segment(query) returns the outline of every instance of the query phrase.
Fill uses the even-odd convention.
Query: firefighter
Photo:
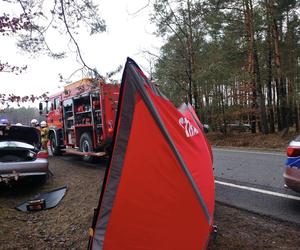
[[[31,122],[31,126],[37,128],[39,127],[38,120],[36,119],[32,119]]]
[[[49,131],[48,126],[46,122],[47,121],[42,121],[40,124],[41,130],[40,128],[41,133],[41,137],[42,147],[44,150],[47,150],[48,137]]]

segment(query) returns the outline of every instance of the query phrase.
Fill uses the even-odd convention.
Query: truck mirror
[[[49,101],[47,100],[45,100],[46,107],[45,108],[46,114],[47,116],[49,111],[49,107],[48,104],[49,106]]]
[[[39,105],[39,109],[41,115],[43,111],[43,105],[40,101]]]

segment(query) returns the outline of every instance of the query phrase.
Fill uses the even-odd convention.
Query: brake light
[[[300,148],[298,147],[293,147],[291,146],[287,148],[287,156],[290,157],[295,157],[300,156]]]
[[[41,158],[46,159],[48,158],[48,152],[44,151],[40,151],[39,153],[38,151],[37,158]]]

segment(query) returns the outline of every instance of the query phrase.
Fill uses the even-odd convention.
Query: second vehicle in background
[[[115,119],[118,103],[119,90],[120,84],[107,84],[98,80],[86,78],[65,86],[64,91],[50,97],[47,103],[47,121],[49,128],[49,133],[50,147],[54,155],[58,155],[62,152],[73,154],[81,155],[85,161],[92,161],[93,157],[105,155],[108,148],[112,140]],[[43,109],[42,104],[39,109]]]
[[[226,128],[226,131],[230,133],[231,132],[250,132],[251,130],[251,125],[246,123],[241,123],[243,122],[235,121],[237,122],[233,123],[222,124],[220,130],[224,133]]]

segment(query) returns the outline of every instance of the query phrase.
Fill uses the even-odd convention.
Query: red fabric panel
[[[194,109],[190,107],[192,107],[189,103],[188,108],[191,113],[192,113],[193,117],[190,118],[195,119],[196,119],[199,124],[202,124],[199,119]]]
[[[187,108],[184,113],[184,114],[188,119],[192,121],[192,120],[196,119],[196,124],[197,122],[202,125],[201,130],[202,137],[201,135],[201,142],[203,138],[208,148],[209,149],[211,162],[213,163],[213,155],[211,146],[208,141],[205,135],[203,130],[203,126],[198,117],[195,111],[191,105],[189,104],[187,107]]]
[[[185,116],[178,111],[170,101],[161,98],[157,98],[151,91],[148,91],[161,117],[175,144],[195,181],[197,184],[211,216],[213,218],[214,208],[214,199],[215,201],[214,192],[214,180],[212,162],[210,150],[204,135],[194,120],[189,116],[186,117],[192,126],[197,129],[199,133],[187,138],[185,128],[179,125],[179,119]]]
[[[146,107],[143,101],[139,100],[135,108],[134,118],[128,145],[121,178],[109,222],[107,228],[104,241],[104,249],[109,250],[114,250],[153,249],[158,250],[163,249],[167,250],[200,249],[205,245],[209,231],[209,226],[202,209],[189,181],[179,164],[168,144],[163,137],[158,127]]]

